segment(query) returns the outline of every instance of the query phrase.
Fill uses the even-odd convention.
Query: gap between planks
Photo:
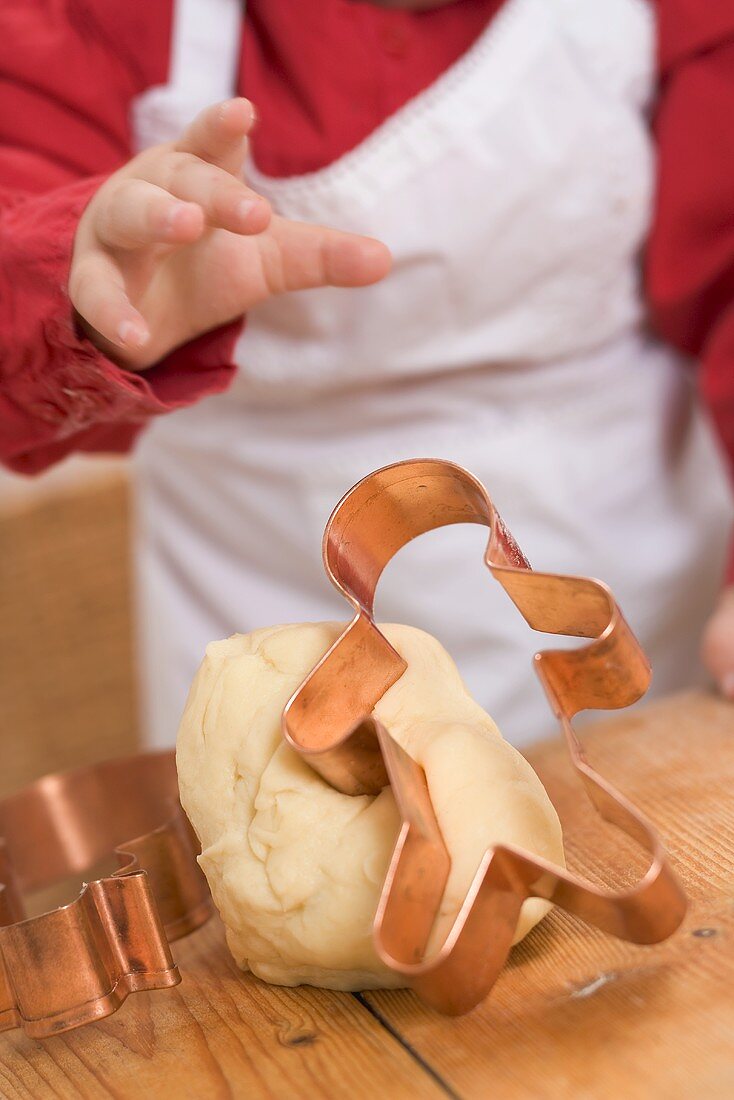
[[[356,992],[351,995],[405,1051],[422,1071],[428,1075],[450,1100],[461,1100],[460,1094],[456,1092],[440,1074],[413,1046],[400,1032],[382,1013],[378,1008],[367,1000],[364,993]]]

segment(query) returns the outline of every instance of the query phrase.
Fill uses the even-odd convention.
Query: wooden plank
[[[227,951],[220,921],[214,920],[175,948],[184,979],[177,989],[132,995],[116,1015],[98,1023],[39,1043],[16,1032],[0,1035],[0,1095],[5,1100],[35,1100],[49,1096],[72,1100],[114,1097],[118,1100],[165,1097],[197,1100],[335,1098],[348,1094],[358,1100],[381,1096],[433,1100],[447,1093],[354,996],[306,988],[295,990],[269,987],[238,970]]]
[[[519,947],[487,1004],[461,1020],[446,1019],[427,1011],[408,992],[364,994],[362,1003],[353,997],[308,989],[288,990],[269,987],[239,972],[228,955],[218,921],[175,946],[185,982],[177,990],[132,996],[118,1014],[96,1025],[38,1044],[16,1032],[0,1036],[0,1096],[9,1100],[43,1097],[273,1097],[392,1097],[537,1098],[603,1100],[722,1098],[734,1095],[734,829],[734,707],[702,695],[672,700],[616,720],[587,734],[590,756],[658,822],[693,902],[684,927],[670,942],[651,948],[633,947],[597,933],[557,912]],[[568,771],[560,745],[550,744],[532,754],[566,825],[569,862],[601,880],[630,881],[639,862],[630,845],[599,824]]]
[[[683,928],[667,943],[647,948],[631,946],[598,933],[557,911],[518,947],[488,1001],[466,1017],[449,1021],[424,1008],[406,991],[364,995],[384,1020],[397,1030],[458,1094],[465,1098],[542,1097],[605,1100],[723,1098],[734,1094],[734,706],[698,694],[671,699],[596,727],[584,737],[591,759],[648,813],[663,835],[692,902]],[[602,881],[629,882],[640,862],[629,843],[596,819],[579,785],[570,777],[561,743],[551,743],[530,754],[559,809],[566,832],[569,864]]]

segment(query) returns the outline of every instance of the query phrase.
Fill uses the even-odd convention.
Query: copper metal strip
[[[198,843],[180,806],[173,752],[138,755],[43,778],[0,803],[0,1031],[20,1025],[31,1037],[43,1038],[111,1014],[135,990],[170,987],[181,981],[168,944],[206,922],[213,908],[206,881],[196,861]],[[21,896],[82,873],[114,854],[120,869],[88,883],[70,904],[26,920]]]
[[[355,609],[354,619],[287,704],[282,721],[286,738],[332,786],[348,794],[375,793],[391,782],[403,822],[375,918],[375,941],[379,954],[427,1003],[448,1014],[466,1013],[487,995],[508,956],[522,903],[528,897],[545,898],[610,934],[639,943],[655,943],[674,933],[683,918],[687,903],[656,833],[646,818],[592,768],[585,758],[570,721],[581,710],[621,708],[639,699],[651,679],[648,662],[607,587],[597,580],[534,572],[495,510],[482,484],[461,467],[439,460],[415,460],[386,467],[366,477],[345,496],[331,516],[324,535],[324,562],[330,580]],[[423,772],[371,716],[376,703],[407,667],[373,622],[376,583],[394,554],[415,537],[437,527],[464,522],[483,524],[490,530],[485,562],[533,630],[592,640],[575,650],[546,650],[535,656],[535,667],[563,730],[572,763],[598,813],[637,841],[651,856],[646,874],[630,889],[608,892],[525,852],[501,845],[487,851],[453,926],[438,952],[427,958],[425,952],[451,864],[437,825]]]

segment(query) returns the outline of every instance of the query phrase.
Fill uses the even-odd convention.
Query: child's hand
[[[734,585],[730,585],[722,592],[717,606],[707,625],[702,642],[702,654],[705,665],[714,678],[723,695],[734,700]]]
[[[177,143],[156,146],[138,155],[105,182],[85,210],[77,230],[69,281],[69,295],[87,335],[110,356],[131,369],[148,368],[176,347],[209,330],[233,320],[274,293],[324,285],[361,286],[380,280],[390,268],[387,247],[374,240],[272,216],[267,202],[247,187],[240,177],[255,112],[247,100],[234,99],[207,109],[191,124]]]

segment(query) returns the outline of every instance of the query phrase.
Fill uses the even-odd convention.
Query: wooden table
[[[0,1036],[0,1096],[13,1100],[30,1097],[209,1098],[433,1097],[664,1100],[734,1098],[734,707],[704,695],[688,694],[594,727],[584,738],[594,759],[658,824],[692,901],[683,928],[668,942],[648,949],[620,943],[557,911],[517,949],[488,1002],[463,1019],[445,1019],[422,1007],[409,991],[349,995],[304,988],[293,990],[269,987],[237,971],[224,946],[221,926],[215,921],[175,947],[184,982],[175,990],[133,995],[116,1015],[98,1024],[40,1043],[15,1032]],[[620,883],[629,879],[637,862],[626,842],[598,823],[568,770],[560,743],[548,743],[530,754],[565,820],[569,863]]]

